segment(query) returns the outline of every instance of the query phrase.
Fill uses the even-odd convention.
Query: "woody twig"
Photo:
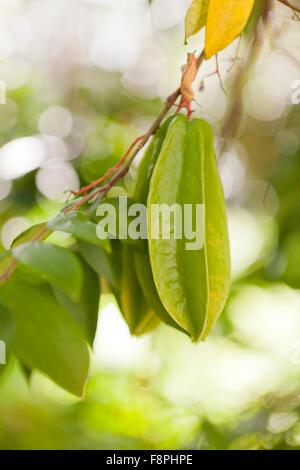
[[[186,108],[189,118],[191,114],[190,104],[194,96],[191,86],[194,79],[200,66],[204,60],[204,50],[197,59],[193,54],[188,54],[188,63],[183,69],[183,75],[180,87],[167,98],[164,108],[145,134],[137,139],[133,143],[117,165],[96,181],[78,191],[72,194],[84,194],[82,198],[66,209],[65,213],[77,210],[87,202],[93,202],[101,196],[102,200],[106,196],[108,192],[116,182],[127,174],[132,163],[138,153],[145,145],[151,136],[155,134],[161,123],[170,109],[175,103],[181,94],[181,99],[177,111],[182,108]],[[95,187],[106,179],[111,173],[115,173],[105,185],[99,188],[94,189]],[[125,162],[126,159],[133,149],[133,152],[130,158]],[[93,189],[90,193],[86,194],[91,189]]]

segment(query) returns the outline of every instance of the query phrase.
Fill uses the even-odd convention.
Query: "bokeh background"
[[[224,146],[224,129],[229,130],[234,120],[234,131],[218,162],[228,206],[233,285],[230,297],[222,317],[205,343],[193,346],[182,334],[162,326],[152,334],[139,339],[131,337],[111,294],[102,294],[91,376],[84,399],[74,398],[36,370],[29,376],[16,359],[12,359],[0,378],[0,449],[300,449],[300,441],[300,131],[300,21],[290,10],[274,0],[274,7],[265,23],[261,22],[258,29],[259,48],[251,66],[243,70],[237,87],[236,81],[244,56],[252,52],[237,40],[218,57],[225,95],[217,75],[205,76],[215,71],[214,58],[204,64],[195,83],[195,116],[207,119],[214,128],[217,155]],[[15,236],[32,224],[44,221],[56,215],[66,197],[65,191],[78,188],[100,176],[120,158],[133,139],[144,132],[162,108],[164,100],[178,86],[186,53],[203,50],[204,33],[200,32],[184,46],[184,17],[191,0],[0,0],[0,80],[6,87],[6,97],[2,86],[0,112],[0,251],[7,249]],[[51,241],[67,247],[71,242],[66,234],[57,234]],[[134,178],[134,166],[127,179]]]

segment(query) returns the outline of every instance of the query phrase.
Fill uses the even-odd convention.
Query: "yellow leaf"
[[[186,15],[185,20],[185,38],[186,40],[191,36],[198,32],[206,23],[209,1],[210,0],[194,0],[191,5]]]
[[[206,28],[205,49],[206,60],[226,47],[244,30],[247,23],[254,5],[254,0],[210,0],[209,4]]]

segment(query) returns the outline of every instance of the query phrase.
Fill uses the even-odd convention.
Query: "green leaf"
[[[12,246],[16,246],[30,241],[41,241],[47,238],[51,233],[46,227],[46,223],[42,223],[33,226],[23,232],[13,241]],[[18,265],[18,261],[13,258],[10,250],[6,252],[1,254],[0,257],[0,285],[5,282]]]
[[[90,344],[92,345],[95,336],[97,325],[100,294],[100,284],[98,275],[89,266],[89,265],[82,260],[83,272],[83,281],[81,294],[78,302],[73,301],[62,291],[58,288],[54,287],[53,290],[56,297],[64,308],[69,311],[74,318],[81,326]]]
[[[39,285],[45,283],[45,277],[41,276],[40,272],[28,265],[23,264],[17,261],[18,264],[16,268],[12,273],[9,278],[17,281],[29,283],[33,285]]]
[[[22,371],[25,378],[28,382],[30,381],[33,371],[33,369],[29,367],[25,364],[19,359],[18,362],[19,362],[20,370]]]
[[[10,251],[6,251],[0,255],[0,285],[8,279],[8,277],[13,271],[16,267],[18,263],[13,257]]]
[[[285,238],[283,245],[283,253],[285,257],[286,261],[286,267],[283,276],[284,281],[296,289],[300,289],[300,272],[299,268],[300,264],[300,231],[295,230],[288,234]]]
[[[101,247],[106,248],[110,245],[108,240],[102,240],[97,237],[96,230],[96,224],[90,221],[84,214],[71,212],[64,214],[62,213],[47,223],[47,228],[54,232],[55,230],[62,231],[68,233],[72,235],[76,238],[93,244],[103,246]]]
[[[101,219],[100,212],[102,207],[104,210],[105,216],[103,220],[105,221],[107,215],[104,206],[108,204],[115,221],[115,227],[109,227],[109,223],[106,231],[105,224],[103,228],[109,235],[109,237],[106,241],[110,239],[119,239],[121,232],[122,234],[122,243],[132,245],[136,247],[143,248],[144,244],[144,239],[140,238],[133,238],[130,234],[130,224],[136,222],[135,226],[138,234],[142,227],[146,227],[147,220],[146,215],[146,210],[144,215],[140,213],[140,209],[137,205],[137,202],[130,197],[125,196],[107,199],[103,205],[99,204],[96,214],[100,224]],[[136,210],[135,215],[128,215],[131,209],[134,209],[134,205]],[[147,235],[145,230],[145,237]]]
[[[48,281],[59,288],[75,300],[79,299],[81,290],[82,280],[82,269],[78,260],[75,255],[65,248],[60,247],[46,243],[33,242],[20,245],[12,250],[13,256],[21,263],[32,268],[41,275],[44,280]]]
[[[61,386],[72,393],[82,396],[89,368],[89,355],[87,345],[80,327],[67,311],[63,308],[51,294],[49,290],[34,287],[28,284],[11,280],[0,287],[0,299],[12,313],[16,323],[16,331],[13,343],[13,351],[29,369],[37,368],[48,375]]]
[[[9,311],[4,305],[0,304],[0,375],[5,368],[7,363],[8,363],[11,352],[11,347],[15,332],[15,323],[13,317]]]
[[[204,27],[206,23],[209,3],[209,0],[194,0],[191,5],[186,15],[185,22],[185,41],[191,36],[195,34],[199,31]]]
[[[48,223],[44,222],[46,223],[42,223],[34,225],[26,230],[16,237],[12,243],[11,247],[14,247],[21,244],[26,243],[30,241],[42,241],[46,239],[52,232],[52,231],[47,228],[46,225]]]
[[[119,288],[121,276],[121,259],[115,251],[110,253],[100,247],[78,240],[78,248],[81,254],[86,261],[91,267],[95,271],[100,275],[104,277],[110,284],[116,288]]]

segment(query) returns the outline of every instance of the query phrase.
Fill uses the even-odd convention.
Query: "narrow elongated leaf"
[[[186,15],[185,20],[185,38],[186,40],[191,36],[195,34],[202,29],[203,26],[205,26],[208,12],[209,0],[194,0],[191,5]]]
[[[7,363],[8,363],[11,352],[11,347],[15,332],[16,325],[12,316],[8,309],[0,303],[0,375],[5,368]]]
[[[33,226],[23,232],[13,241],[12,245],[13,247],[31,241],[41,241],[46,239],[52,232],[46,228],[46,223],[42,223]],[[10,251],[8,251],[0,255],[0,285],[5,282],[18,265],[18,261],[13,257]]]
[[[10,251],[6,251],[0,255],[0,285],[8,279],[9,275],[13,272],[16,267],[18,263],[13,257]]]
[[[9,278],[10,279],[17,281],[29,283],[33,285],[37,285],[45,283],[45,277],[37,270],[28,265],[23,264],[18,261],[17,262],[18,264],[16,268],[12,273]]]
[[[44,223],[36,224],[29,228],[25,231],[15,238],[11,246],[14,247],[24,243],[26,243],[30,241],[43,241],[53,232],[46,227],[47,223],[46,222]]]
[[[254,0],[227,0],[225,3],[224,0],[210,0],[209,3],[206,28],[205,49],[205,55],[207,59],[225,48],[238,36],[239,36],[246,26],[254,5]]]
[[[99,278],[95,271],[90,268],[89,265],[82,260],[83,272],[83,281],[81,293],[79,300],[76,302],[71,300],[62,290],[55,287],[53,289],[56,297],[65,309],[68,310],[75,319],[81,326],[90,344],[92,345],[96,332],[98,315],[100,294],[100,287]]]
[[[80,296],[82,281],[82,270],[79,262],[75,255],[67,249],[46,243],[33,242],[20,245],[12,250],[13,257],[23,264],[32,268],[40,274],[43,278],[61,289],[73,299],[77,300]]]
[[[16,323],[16,331],[13,343],[13,349],[15,353],[30,369],[36,368],[47,374],[60,385],[72,393],[82,396],[87,377],[89,365],[89,355],[86,342],[79,326],[67,311],[57,302],[48,289],[37,288],[28,284],[10,280],[0,287],[0,300],[5,304],[12,314]]]
[[[121,276],[121,259],[117,256],[115,252],[110,253],[103,249],[102,247],[93,245],[89,243],[78,240],[77,244],[80,252],[83,257],[86,261],[91,267],[97,273],[102,276],[111,284],[116,288],[119,288]]]
[[[68,233],[72,235],[76,238],[87,242],[107,248],[109,244],[108,240],[101,240],[97,237],[96,230],[96,224],[92,222],[82,213],[77,213],[71,212],[64,214],[62,213],[47,223],[47,228],[53,231],[55,230],[62,231]]]

